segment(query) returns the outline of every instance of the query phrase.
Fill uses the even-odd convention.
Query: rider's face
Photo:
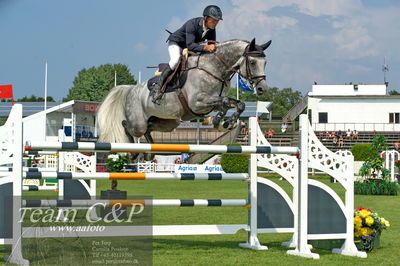
[[[209,29],[215,29],[219,21],[220,20],[217,20],[211,17],[206,17],[205,22],[205,26]]]

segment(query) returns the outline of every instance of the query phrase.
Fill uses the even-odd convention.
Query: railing
[[[292,120],[296,119],[302,112],[307,106],[308,102],[308,96],[305,96],[301,101],[293,106],[283,118],[284,121],[288,121],[289,117]]]
[[[229,131],[224,133],[213,141],[207,144],[213,145],[217,145],[229,143],[232,143],[236,141],[237,137],[238,136],[241,129],[240,126],[237,126],[237,127]],[[206,155],[202,154],[195,154],[189,158],[188,162],[191,164],[196,163],[202,158]]]
[[[312,123],[312,127],[314,131],[336,131],[340,130],[343,131],[347,131],[348,129],[352,130],[363,131],[387,131],[389,132],[400,131],[400,124],[388,123],[355,123],[343,122],[341,123]]]

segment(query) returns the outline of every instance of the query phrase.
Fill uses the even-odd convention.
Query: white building
[[[392,96],[386,95],[387,85],[361,85],[356,84],[352,85],[314,85],[311,92],[308,94],[307,111],[314,130],[317,131],[335,131],[340,130],[344,131],[355,129],[359,131],[400,131],[400,96]]]
[[[95,113],[97,109],[98,103],[93,102],[77,101],[72,100],[50,108],[44,111],[41,111],[23,118],[23,141],[50,141],[59,141],[59,130],[63,131],[65,135],[65,141],[82,141],[85,139],[88,141],[95,141],[97,134],[95,126]]]

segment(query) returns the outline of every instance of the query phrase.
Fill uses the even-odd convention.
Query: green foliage
[[[35,95],[31,95],[30,97],[25,96],[22,98],[16,99],[15,102],[44,102],[44,98],[42,97],[36,97]],[[50,96],[47,96],[47,102],[55,102],[54,98]],[[13,100],[9,99],[2,99],[1,102],[10,102]]]
[[[391,95],[400,95],[400,93],[399,92],[395,90],[391,90],[391,92],[390,90],[388,94]]]
[[[292,88],[285,88],[281,90],[275,87],[271,87],[273,88],[269,88],[265,94],[261,96],[256,96],[254,93],[245,91],[239,91],[239,97],[241,101],[268,101],[273,103],[271,107],[272,112],[274,116],[278,116],[281,117],[287,113],[294,105],[301,101],[302,97],[301,92],[297,91],[293,91]],[[236,88],[230,88],[227,95],[233,98],[236,98]]]
[[[121,172],[121,171],[125,165],[129,164],[130,161],[127,156],[126,156],[122,154],[110,154],[106,160],[106,164],[109,171],[110,172]]]
[[[222,154],[221,157],[221,165],[225,172],[228,173],[247,173],[248,171],[249,154]]]
[[[379,136],[375,136],[372,140],[372,148],[377,151],[383,151],[388,150],[388,146],[386,141],[386,137],[382,135],[377,135]]]
[[[398,184],[395,182],[355,182],[354,185],[354,190],[355,194],[362,195],[398,195],[398,189],[399,191]]]
[[[88,69],[82,69],[75,78],[73,83],[73,87],[69,91],[68,96],[62,100],[65,101],[73,100],[94,101],[101,101],[109,91],[110,89],[114,87],[115,79],[115,71],[117,74],[117,85],[137,84],[133,76],[126,65],[118,64],[110,65],[112,64],[105,64],[98,67],[92,67]]]
[[[363,177],[367,176],[371,176],[375,178],[378,177],[379,173],[381,173],[381,178],[385,179],[389,179],[388,178],[389,175],[387,170],[383,167],[384,163],[384,158],[380,155],[381,151],[387,150],[388,148],[385,137],[381,135],[373,137],[372,144],[371,143],[372,154],[365,162],[360,169],[359,174],[363,176]]]
[[[396,160],[394,164],[395,164],[395,165],[399,170],[400,172],[400,160]]]
[[[375,154],[375,152],[373,149],[371,144],[354,144],[351,151],[354,156],[354,160],[357,161],[364,161],[368,160],[371,156]]]

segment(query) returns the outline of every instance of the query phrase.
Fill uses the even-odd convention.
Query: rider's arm
[[[193,23],[188,23],[187,22],[185,32],[186,30],[186,45],[189,51],[198,52],[204,51],[203,50],[203,46],[196,43],[195,42],[195,37],[196,29]]]

